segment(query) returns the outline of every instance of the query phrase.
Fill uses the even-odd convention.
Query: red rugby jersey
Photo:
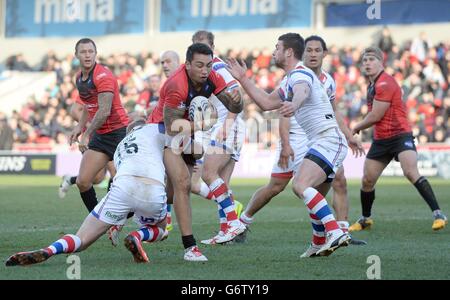
[[[76,84],[79,94],[79,98],[86,107],[89,113],[89,120],[92,120],[98,110],[98,96],[100,93],[109,92],[114,94],[111,110],[111,113],[105,122],[96,132],[99,134],[105,134],[126,126],[128,125],[129,120],[126,111],[121,103],[118,84],[116,79],[110,70],[104,66],[99,64],[96,64],[86,80],[82,80],[82,76],[81,72],[77,75]]]

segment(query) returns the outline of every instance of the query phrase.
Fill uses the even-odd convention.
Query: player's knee
[[[340,193],[346,193],[347,191],[347,182],[345,177],[341,176],[335,178],[332,184],[332,186],[335,192]]]
[[[175,192],[176,190],[185,192],[189,193],[191,188],[191,185],[190,178],[188,177],[181,176],[177,178],[175,183],[174,184],[174,188]]]
[[[271,195],[273,197],[277,195],[283,191],[285,187],[285,185],[280,183],[276,183],[269,185],[269,192]]]
[[[404,169],[403,172],[404,175],[410,182],[415,183],[420,177],[420,176],[417,170],[413,169]]]
[[[376,180],[366,175],[364,175],[362,179],[362,186],[363,190],[372,190],[374,188],[376,181]]]
[[[298,184],[294,184],[292,188],[294,193],[295,193],[297,197],[303,198],[303,194],[305,190],[306,189],[302,186],[304,185]]]
[[[93,183],[86,179],[79,176],[78,175],[76,182],[76,184],[80,191],[86,191],[90,189]]]

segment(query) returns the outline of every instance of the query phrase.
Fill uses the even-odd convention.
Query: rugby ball
[[[189,120],[199,124],[196,124],[202,128],[198,128],[204,131],[210,129],[214,125],[217,120],[217,112],[215,106],[210,103],[209,99],[203,96],[197,96],[191,100],[188,112],[188,116]]]

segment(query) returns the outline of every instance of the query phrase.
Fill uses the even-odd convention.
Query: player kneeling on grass
[[[128,212],[135,212],[134,220],[142,227],[138,230],[131,232],[124,240],[125,246],[132,254],[136,263],[145,263],[149,261],[146,253],[143,249],[141,242],[155,242],[163,240],[167,236],[166,225],[166,196],[164,180],[165,172],[163,161],[163,151],[165,143],[164,129],[159,124],[151,124],[145,125],[145,120],[138,120],[128,126],[127,135],[118,146],[114,156],[114,161],[117,173],[110,191],[87,217],[75,235],[69,234],[64,236],[46,248],[29,252],[22,252],[12,255],[6,262],[6,266],[28,265],[42,262],[57,254],[79,252],[86,249],[106,232],[112,225],[124,225]]]

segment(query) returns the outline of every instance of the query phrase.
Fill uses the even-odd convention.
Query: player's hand
[[[78,141],[78,137],[81,135],[82,131],[80,127],[78,126],[76,126],[72,131],[69,138],[69,144],[70,146],[74,143]]]
[[[85,135],[83,135],[79,142],[78,147],[79,147],[79,151],[82,153],[83,153],[88,150],[89,137]]]
[[[294,161],[295,157],[294,152],[291,146],[289,145],[284,145],[281,150],[280,157],[278,162],[278,166],[283,169],[287,169],[288,168],[289,160]]]
[[[348,144],[352,151],[353,155],[357,158],[362,156],[366,154],[361,142],[352,136],[352,137],[348,139]]]
[[[242,97],[240,91],[241,90],[237,87],[233,88],[227,88],[224,92],[229,98],[230,99],[233,106],[238,105],[240,105],[242,101]]]
[[[234,58],[229,58],[227,61],[227,68],[230,73],[236,80],[240,81],[246,78],[247,65],[246,65],[244,61],[241,60],[239,61]]]
[[[284,117],[289,118],[293,116],[294,116],[295,112],[297,109],[292,102],[284,101],[282,104],[281,108],[279,108],[279,113]]]
[[[358,135],[360,132],[361,131],[357,129],[357,126],[356,126],[351,130],[353,131],[351,131],[353,136],[356,135]]]

